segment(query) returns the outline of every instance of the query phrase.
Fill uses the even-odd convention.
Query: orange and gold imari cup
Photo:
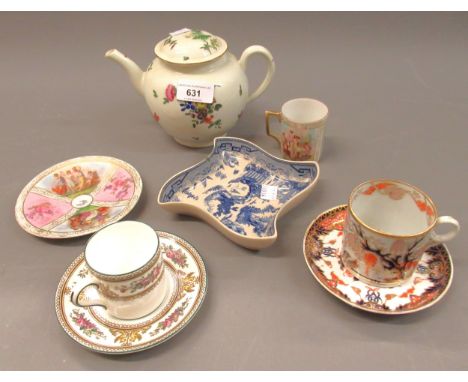
[[[460,227],[458,222],[454,218],[447,216],[438,217],[435,204],[427,194],[412,185],[400,181],[383,179],[366,181],[355,188],[351,193],[348,204],[348,211],[344,228],[343,244],[341,250],[341,257],[343,264],[354,276],[371,285],[384,286],[395,286],[404,283],[414,272],[425,250],[434,245],[453,239],[459,231]],[[443,234],[436,233],[435,228],[441,225],[450,226],[450,230]]]

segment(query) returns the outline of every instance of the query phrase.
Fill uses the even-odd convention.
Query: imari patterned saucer
[[[310,270],[319,283],[328,291],[339,299],[352,306],[369,312],[383,314],[407,314],[428,308],[438,302],[446,293],[450,286],[453,275],[453,267],[450,254],[444,244],[430,247],[424,254],[415,272],[408,281],[399,286],[391,287],[383,287],[371,286],[359,280],[343,267],[339,254],[342,240],[344,220],[347,212],[347,205],[341,205],[325,212],[320,215],[311,223],[306,232],[303,245],[305,260]]]
[[[80,255],[70,266],[62,277],[56,293],[55,306],[58,319],[67,334],[80,344],[94,351],[110,354],[120,354],[138,352],[159,345],[181,331],[190,321],[197,312],[202,303],[206,293],[207,283],[206,270],[202,259],[196,250],[184,240],[174,235],[164,232],[157,231],[159,237],[169,282],[169,288],[166,297],[157,309],[145,317],[132,320],[123,320],[115,318],[106,313],[106,309],[100,306],[88,307],[81,307],[74,305],[71,301],[71,291],[78,285],[91,282],[91,275],[85,264],[84,255]]]
[[[42,172],[29,182],[18,197],[15,209],[16,220],[23,229],[33,235],[45,238],[70,238],[90,234],[109,224],[121,219],[131,211],[139,199],[142,188],[142,183],[140,175],[132,166],[125,162],[111,157],[99,156],[87,156],[72,159],[57,164]]]

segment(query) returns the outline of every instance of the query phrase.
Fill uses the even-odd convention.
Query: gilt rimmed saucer
[[[162,303],[151,313],[141,318],[130,320],[123,320],[111,317],[103,306],[83,307],[74,305],[71,300],[71,294],[74,288],[91,281],[91,275],[85,264],[83,253],[71,264],[62,277],[56,292],[55,305],[57,317],[65,332],[77,342],[93,351],[110,354],[121,354],[137,352],[159,345],[181,331],[190,321],[197,312],[202,303],[206,293],[207,285],[206,270],[202,259],[198,252],[188,243],[179,237],[169,233],[158,231],[164,260],[166,266],[168,285],[168,291]]]
[[[140,198],[142,187],[141,177],[133,166],[119,159],[105,156],[86,156],[68,160],[57,164],[41,172],[24,187],[16,202],[15,213],[18,224],[27,232],[33,235],[50,239],[58,239],[69,238],[87,235],[121,219],[131,211]]]
[[[425,309],[440,301],[449,289],[453,276],[453,266],[451,257],[445,245],[441,244],[432,247],[425,251],[413,275],[403,285],[391,287],[380,287],[367,284],[353,276],[343,265],[340,259],[340,250],[342,242],[344,220],[347,213],[347,205],[341,205],[324,212],[317,217],[308,227],[304,236],[303,247],[306,262],[311,272],[318,282],[330,293],[347,304],[359,309],[374,313],[391,315],[411,313]]]

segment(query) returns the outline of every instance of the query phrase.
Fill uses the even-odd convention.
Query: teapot
[[[145,99],[155,121],[180,144],[190,147],[211,147],[214,137],[223,136],[234,126],[248,102],[253,100],[262,94],[271,82],[275,69],[275,64],[271,54],[264,46],[254,45],[245,49],[239,60],[228,50],[225,40],[206,31],[184,28],[171,34],[157,43],[154,49],[156,56],[144,73],[137,64],[116,49],[112,49],[106,52],[105,56],[119,63],[127,72],[134,87]],[[248,58],[257,53],[267,59],[267,72],[265,78],[256,90],[250,93],[245,70]]]

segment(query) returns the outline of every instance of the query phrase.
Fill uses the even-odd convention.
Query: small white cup
[[[145,316],[155,310],[162,302],[167,292],[164,262],[159,249],[159,238],[155,231],[149,226],[143,223],[134,221],[122,221],[107,226],[96,233],[89,239],[85,249],[85,262],[94,280],[86,285],[77,286],[72,295],[72,302],[79,306],[87,307],[92,306],[104,306],[110,315],[120,319],[133,319]]]
[[[290,100],[283,104],[280,112],[265,111],[266,129],[267,134],[277,140],[280,145],[283,157],[287,159],[299,161],[311,160],[318,161],[320,157],[322,150],[324,135],[325,125],[328,115],[328,110],[327,106],[318,100],[306,98],[299,98]],[[269,118],[272,116],[276,117],[281,123],[281,129],[279,133],[271,132]]]

